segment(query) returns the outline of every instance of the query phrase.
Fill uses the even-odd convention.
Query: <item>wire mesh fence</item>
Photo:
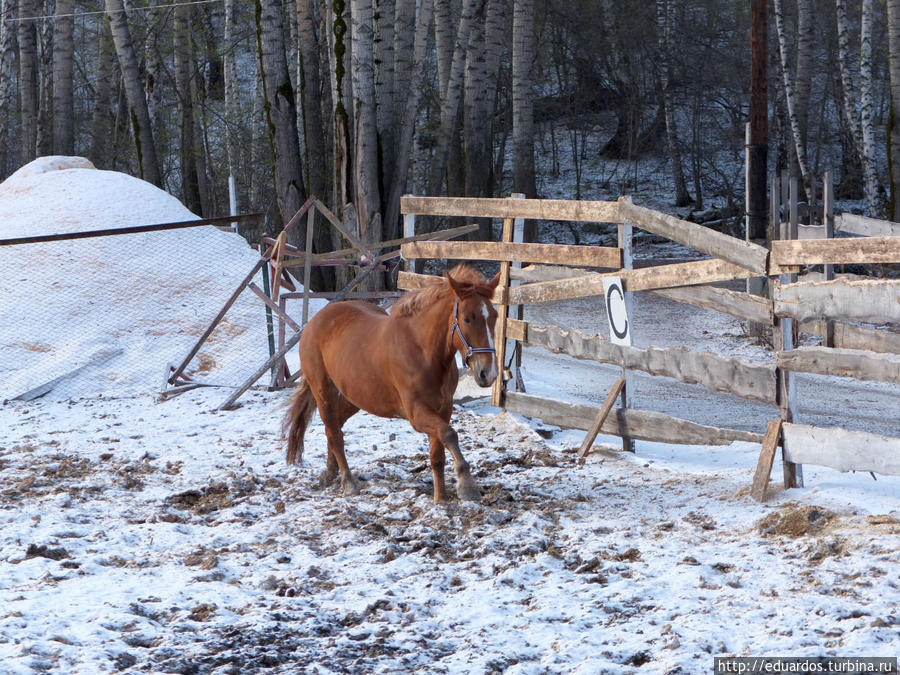
[[[207,224],[190,228],[0,246],[0,401],[46,397],[63,400],[160,392],[169,364],[181,361],[261,256],[240,235]],[[233,387],[240,383],[269,357],[269,327],[265,305],[249,291],[242,292],[184,372],[190,377]]]

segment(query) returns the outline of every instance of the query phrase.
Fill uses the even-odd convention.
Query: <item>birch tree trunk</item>
[[[799,131],[799,143],[804,147],[804,153],[808,156],[808,131],[809,107],[812,79],[812,62],[815,43],[814,9],[812,0],[797,0],[798,21],[797,26],[795,85],[795,105]]]
[[[796,154],[798,168],[800,172],[803,189],[807,190],[810,184],[810,178],[806,151],[803,145],[799,119],[797,114],[795,94],[789,63],[784,22],[784,14],[781,0],[773,0],[774,6],[775,21],[779,52],[779,58],[785,95],[785,99],[794,150]]]
[[[896,222],[900,221],[900,0],[886,0],[888,23],[890,98],[890,111],[888,135],[889,150],[888,152],[891,187],[890,219]]]
[[[484,22],[478,22],[471,33],[467,52],[463,123],[465,156],[465,197],[489,197],[493,195],[494,187],[493,158],[493,125],[500,60],[505,29],[504,20],[506,16],[507,0],[490,0],[486,3]],[[479,219],[478,239],[490,240],[492,236],[490,219]]]
[[[354,173],[354,184],[353,188],[361,238],[368,243],[381,242],[381,221],[378,182],[378,136],[375,99],[374,28],[374,11],[373,0],[351,0],[352,33],[351,38],[351,72],[352,78],[355,128]]]
[[[0,0],[0,180],[6,177],[7,163],[11,156],[9,145],[9,127],[11,123],[10,108],[12,97],[15,39],[15,24],[13,20],[16,16],[16,0]]]
[[[74,0],[57,0],[53,45],[53,105],[54,153],[65,155],[74,155],[74,110],[73,71],[74,57],[73,22]]]
[[[874,19],[874,0],[862,0],[860,56],[860,118],[861,136],[860,159],[863,167],[864,183],[868,215],[877,218],[883,217],[885,208],[883,197],[883,189],[878,178],[876,159],[876,147],[874,126],[873,95],[872,35]]]
[[[430,192],[435,195],[443,192],[442,187],[445,183],[451,142],[457,130],[464,78],[465,54],[469,34],[476,16],[478,0],[463,0],[464,2],[457,29],[447,81],[446,88],[442,91],[441,104],[440,124],[429,182]]]
[[[140,177],[158,187],[162,185],[148,105],[141,79],[133,42],[122,0],[105,0],[105,5],[125,87],[128,102],[131,127],[137,155]]]
[[[318,55],[320,48],[316,28],[314,0],[297,0],[298,50],[300,61],[300,71],[302,76],[299,87],[303,116],[308,193],[317,196],[324,201],[329,199],[328,177],[329,173],[321,101],[322,95]]]
[[[111,35],[109,22],[104,20],[99,28],[97,70],[94,92],[92,120],[91,125],[91,143],[89,157],[96,167],[102,169],[111,169],[114,155],[115,143],[109,140],[114,137],[112,126],[114,121],[112,93],[114,89],[113,84],[119,80],[115,71],[115,49]]]
[[[256,7],[257,42],[264,95],[265,117],[274,159],[274,174],[277,202],[282,226],[290,220],[305,200],[305,192],[302,173],[295,101],[285,54],[285,38],[280,0],[257,0]],[[306,224],[304,220],[293,228],[289,237],[290,243],[301,249],[305,248]]]
[[[179,157],[181,180],[181,198],[186,207],[195,214],[203,215],[195,151],[196,144],[194,130],[195,125],[193,105],[192,82],[192,67],[193,63],[191,37],[191,8],[182,1],[174,9],[174,51],[176,92],[180,133]]]
[[[513,0],[512,59],[512,92],[513,180],[514,192],[525,194],[526,198],[536,198],[533,115],[532,81],[534,0]],[[525,235],[526,241],[537,241],[537,222],[529,219],[526,223]]]
[[[433,14],[433,0],[417,0],[417,9],[415,27],[415,36],[410,78],[397,137],[396,163],[391,184],[385,218],[389,222],[399,222],[400,214],[400,200],[406,188],[412,152],[415,126],[423,84],[428,42]]]
[[[39,40],[39,95],[37,141],[37,156],[45,156],[54,154],[54,146],[53,102],[54,92],[53,77],[54,73],[53,58],[54,49],[53,45],[55,0],[45,0],[41,13]]]
[[[223,67],[224,89],[225,140],[226,160],[228,165],[229,183],[229,191],[234,185],[235,195],[235,202],[239,213],[236,181],[237,169],[236,165],[237,161],[236,138],[238,119],[238,96],[236,66],[234,51],[235,47],[235,15],[234,0],[224,0],[224,34]]]
[[[37,29],[34,20],[21,20],[18,25],[20,110],[21,116],[21,131],[20,164],[25,164],[36,158],[37,143],[38,85],[37,44]],[[19,19],[30,19],[37,14],[35,0],[19,0]]]
[[[692,202],[692,198],[688,192],[682,166],[675,116],[674,103],[670,87],[669,68],[669,59],[672,46],[671,34],[674,18],[675,0],[656,0],[659,58],[659,64],[668,151],[672,167],[673,180],[675,189],[675,206],[684,206]]]

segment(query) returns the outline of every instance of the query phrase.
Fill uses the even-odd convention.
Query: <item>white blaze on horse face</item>
[[[489,348],[494,349],[494,343],[493,332],[490,326],[490,311],[489,302],[491,301],[484,299],[482,306],[482,313],[485,320],[485,325],[488,344]],[[496,351],[491,359],[491,368],[488,375],[489,382],[498,377],[498,370],[496,362]]]

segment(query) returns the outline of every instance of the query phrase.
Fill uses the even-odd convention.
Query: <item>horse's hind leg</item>
[[[433,474],[434,490],[434,502],[439,503],[447,501],[445,482],[445,448],[443,444],[437,436],[429,436],[430,448],[430,462]]]
[[[337,440],[332,443],[332,438],[329,434],[329,428],[326,423],[326,435],[328,438],[328,447],[326,468],[321,477],[321,482],[323,487],[331,484],[337,476],[341,469],[339,460],[333,449],[337,444],[341,449],[341,455],[344,459],[344,463],[346,466],[346,458],[343,450],[344,446],[342,428],[344,423],[360,409],[354,406],[338,392],[336,395],[337,403],[337,418],[336,422],[337,430],[336,434]]]
[[[316,397],[321,418],[325,427],[328,444],[328,456],[326,472],[323,477],[323,482],[327,483],[334,479],[339,469],[342,477],[341,481],[343,492],[347,496],[359,494],[359,488],[349,468],[344,451],[344,439],[342,428],[347,419],[359,410],[342,396],[333,383],[329,381],[313,389]]]

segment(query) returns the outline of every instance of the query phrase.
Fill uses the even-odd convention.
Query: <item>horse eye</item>
[[[466,324],[470,324],[472,322],[472,318],[470,316],[466,316],[464,319],[464,321]]]

